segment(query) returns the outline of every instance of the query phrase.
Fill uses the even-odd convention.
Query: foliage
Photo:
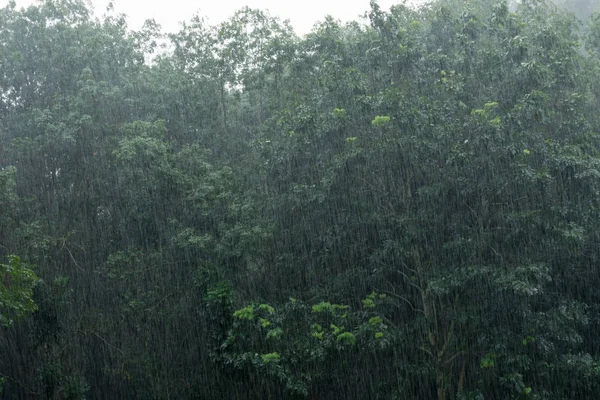
[[[152,20],[137,32],[128,28],[126,18],[111,11],[97,19],[83,0],[48,0],[20,10],[12,2],[0,10],[0,253],[9,262],[0,266],[0,322],[5,326],[0,343],[0,382],[6,398],[133,398],[490,399],[594,399],[600,391],[600,297],[597,292],[600,239],[600,18],[587,2],[435,0],[418,8],[399,3],[386,11],[373,1],[363,20],[344,24],[328,16],[303,37],[265,11],[243,8],[228,20],[213,27],[198,15],[183,24],[179,32],[164,36]]]
[[[22,263],[20,258],[16,256],[10,256],[7,264],[0,264],[0,324],[6,326],[11,326],[13,323],[36,311],[37,307],[33,299],[33,292],[34,288],[38,282],[38,279],[34,272],[26,265]]]

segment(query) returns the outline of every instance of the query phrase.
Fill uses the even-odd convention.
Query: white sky
[[[237,10],[245,6],[262,9],[268,9],[271,15],[279,17],[283,20],[288,18],[297,33],[302,34],[309,32],[315,22],[323,20],[325,15],[329,14],[343,21],[353,20],[369,9],[369,0],[224,0],[115,0],[114,5],[117,12],[127,14],[129,26],[133,29],[139,29],[146,19],[154,18],[162,27],[164,31],[172,32],[178,30],[180,21],[189,20],[192,15],[198,12],[203,16],[208,17],[209,24],[217,24],[230,16]],[[103,15],[109,0],[90,0],[98,15]],[[378,0],[383,10],[388,10],[390,6],[402,0]],[[15,0],[18,7],[34,4],[37,0]],[[0,7],[4,7],[10,0],[0,0]]]

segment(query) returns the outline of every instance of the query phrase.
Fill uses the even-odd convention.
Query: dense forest
[[[45,0],[23,9],[12,2],[0,10],[0,399],[399,399],[475,400],[492,399],[597,399],[600,392],[600,14],[593,14],[590,0],[572,14],[561,7],[574,2],[436,0],[418,8],[400,4],[385,12],[373,1],[363,17],[345,25],[328,16],[304,37],[266,11],[244,8],[225,22],[212,26],[199,16],[191,17],[177,33],[166,34],[151,20],[137,31],[128,28],[126,18],[109,9],[99,18],[83,0]]]

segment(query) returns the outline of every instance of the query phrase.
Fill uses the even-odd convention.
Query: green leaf
[[[280,358],[280,354],[276,352],[272,352],[274,353],[270,353],[261,355],[261,358],[264,364],[268,364],[273,362],[275,363],[279,362]]]
[[[269,331],[267,334],[267,339],[275,339],[279,338],[283,335],[283,331],[282,329],[278,327]]]
[[[39,282],[38,278],[32,270],[28,266],[21,262],[21,258],[13,255],[9,257],[9,264],[0,264],[0,324],[6,326],[11,326],[14,322],[20,320],[39,309],[33,299],[33,290]]]
[[[391,119],[389,116],[377,116],[372,120],[371,124],[375,127],[380,127],[385,125],[389,123]]]
[[[341,341],[348,345],[355,345],[356,343],[356,339],[355,335],[350,332],[344,332],[338,335],[337,336],[336,341],[340,342]]]
[[[340,305],[336,304],[332,304],[328,302],[322,302],[312,306],[312,311],[315,313],[320,313],[329,312],[334,313],[339,310],[344,310],[348,309],[348,306]]]
[[[275,310],[273,307],[267,304],[260,304],[258,308],[260,309],[258,310],[263,310],[267,311],[270,315],[274,314]]]
[[[364,308],[375,308],[375,304],[373,300],[369,298],[366,299],[362,300],[361,299]]]
[[[248,305],[248,306],[234,312],[233,315],[236,318],[244,320],[253,320],[254,318],[254,313],[255,309],[254,305]]]
[[[259,320],[261,327],[265,328],[271,325],[271,322],[263,318],[259,318]]]
[[[488,353],[480,360],[480,364],[481,368],[493,368],[495,365],[496,358],[496,354],[494,353]]]
[[[332,330],[333,332],[331,333],[335,336],[339,335],[344,329],[344,327],[339,327],[334,324],[331,324],[330,327]]]

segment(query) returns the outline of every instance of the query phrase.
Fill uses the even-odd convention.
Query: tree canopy
[[[435,0],[417,9],[399,3],[386,12],[373,0],[363,19],[345,24],[326,16],[307,36],[297,37],[290,25],[260,10],[242,8],[228,21],[212,26],[198,15],[183,23],[180,32],[167,35],[151,20],[139,31],[128,29],[126,17],[110,12],[98,19],[83,0],[47,0],[19,10],[13,1],[0,10],[0,262],[0,312],[0,399],[427,399],[450,400],[515,399],[596,399],[600,389],[600,118],[600,18],[586,2]]]

